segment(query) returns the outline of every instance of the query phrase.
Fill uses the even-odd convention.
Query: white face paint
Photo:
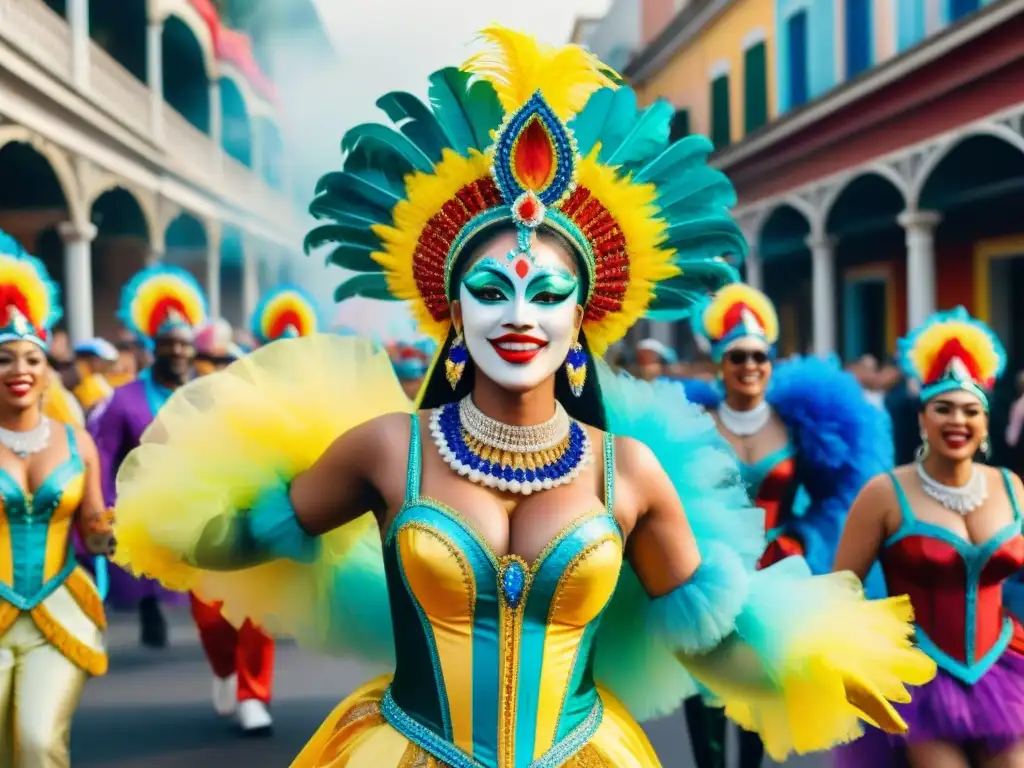
[[[470,356],[485,376],[508,390],[522,392],[534,389],[554,374],[563,363],[577,334],[576,321],[581,281],[564,264],[555,245],[543,240],[534,239],[529,254],[517,253],[515,233],[495,238],[483,258],[472,264],[460,282],[459,297],[462,313],[462,330]]]

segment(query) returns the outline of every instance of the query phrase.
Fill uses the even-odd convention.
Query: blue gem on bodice
[[[526,587],[527,577],[527,572],[522,562],[517,559],[510,559],[504,563],[500,579],[501,591],[506,604],[510,609],[515,610],[519,607]]]

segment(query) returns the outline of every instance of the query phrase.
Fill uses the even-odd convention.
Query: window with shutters
[[[871,21],[871,0],[846,0],[845,9],[845,32],[846,78],[852,78],[870,67],[872,58],[871,43],[872,28]]]
[[[727,73],[718,76],[711,82],[711,139],[716,149],[723,149],[731,143],[730,123],[731,119],[729,99],[729,77]]]
[[[744,127],[745,133],[751,133],[765,124],[768,118],[767,73],[766,46],[764,42],[760,42],[747,49],[744,55]]]
[[[807,12],[803,9],[789,17],[787,23],[788,51],[788,75],[789,107],[796,107],[806,103],[809,97],[808,38]]]
[[[670,124],[670,140],[673,142],[685,137],[691,133],[690,128],[690,124],[689,113],[687,109],[680,109],[675,112]]]

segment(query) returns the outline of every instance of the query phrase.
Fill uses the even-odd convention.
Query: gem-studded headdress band
[[[520,250],[529,245],[528,234],[543,223],[559,231],[573,245],[582,270],[589,276],[582,331],[593,353],[600,354],[649,310],[665,320],[685,317],[694,302],[737,278],[726,257],[742,258],[746,245],[727,209],[736,202],[732,186],[723,175],[705,164],[713,145],[697,135],[669,144],[672,105],[662,101],[641,112],[634,91],[619,85],[595,57],[577,46],[549,48],[522,34],[495,26],[482,32],[486,47],[459,69],[444,69],[430,77],[429,106],[408,93],[388,93],[376,102],[397,128],[365,123],[352,129],[343,137],[343,170],[322,177],[310,212],[332,222],[315,228],[306,239],[307,250],[333,242],[329,261],[357,273],[336,290],[337,302],[353,296],[408,300],[424,332],[443,343],[451,327],[452,271],[464,246],[492,227],[513,222],[521,231]]]
[[[42,261],[28,254],[16,240],[0,230],[0,344],[16,341],[29,341],[44,349],[48,349],[50,331],[62,316],[58,288],[50,278]]]
[[[1002,344],[987,325],[971,317],[963,306],[953,310],[936,313],[920,327],[898,342],[899,362],[904,374],[920,383],[920,398],[923,403],[947,392],[961,390],[969,392],[977,397],[988,410],[988,395],[1006,366],[1006,355]]]

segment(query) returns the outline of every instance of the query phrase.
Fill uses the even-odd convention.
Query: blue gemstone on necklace
[[[512,559],[507,565],[502,575],[502,592],[507,606],[514,610],[518,608],[524,592],[526,580],[526,574],[521,562]]]

